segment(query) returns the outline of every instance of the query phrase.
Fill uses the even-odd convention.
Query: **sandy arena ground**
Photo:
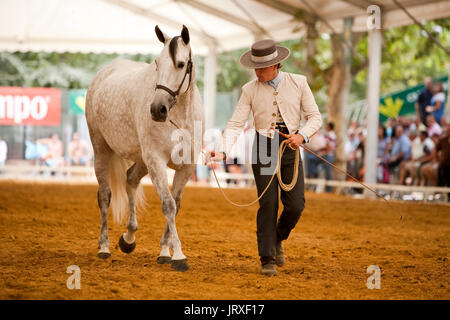
[[[140,216],[136,250],[129,255],[122,253],[116,244],[126,227],[109,224],[112,257],[104,261],[97,258],[97,241],[100,229],[100,216],[97,206],[96,185],[78,185],[35,184],[1,182],[0,187],[0,299],[450,299],[449,247],[450,243],[450,206],[410,203],[392,203],[393,211],[383,201],[354,200],[344,196],[307,194],[306,208],[299,223],[285,243],[286,265],[279,269],[279,276],[270,278],[260,275],[256,243],[256,205],[249,208],[235,208],[226,203],[217,189],[186,187],[180,213],[177,218],[178,232],[191,269],[184,273],[175,272],[169,265],[157,265],[156,259],[160,249],[159,242],[165,223],[158,197],[153,187],[145,187],[150,209]],[[69,265],[78,265],[81,270],[81,290],[69,290],[66,286],[67,275],[66,270]],[[381,269],[381,290],[369,290],[365,284],[369,275],[365,272],[369,265],[378,265]],[[256,191],[252,189],[228,189],[227,194],[236,201],[249,202],[255,198]]]

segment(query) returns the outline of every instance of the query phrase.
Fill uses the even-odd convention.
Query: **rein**
[[[191,55],[191,50],[189,53],[189,58],[184,76],[177,90],[173,91],[169,88],[163,85],[157,84],[155,90],[156,91],[157,89],[161,89],[169,93],[174,99],[173,105],[177,102],[177,98],[188,74],[189,74],[189,80],[188,87],[186,91],[186,93],[189,89],[192,77],[192,64],[193,66]]]
[[[372,192],[378,197],[386,201],[386,202],[390,207],[390,204],[386,198],[385,198],[375,190],[364,183],[360,181],[345,171],[336,166],[324,158],[308,148],[308,147],[301,145],[302,148],[315,156],[321,160],[325,162],[331,166],[335,169],[344,174],[367,189]],[[275,129],[279,134],[285,136],[283,137],[289,138],[285,134]]]
[[[299,150],[299,149],[296,150],[294,167],[294,171],[293,175],[292,180],[289,184],[285,184],[282,180],[281,173],[281,169],[280,165],[282,156],[287,146],[286,142],[287,140],[281,142],[278,152],[278,160],[276,168],[270,180],[265,188],[259,197],[253,201],[249,203],[243,204],[236,203],[229,199],[223,190],[218,179],[214,168],[211,168],[218,187],[226,201],[233,205],[237,207],[247,207],[252,205],[259,201],[268,189],[273,180],[276,174],[281,188],[286,191],[292,190],[296,183],[298,178]],[[357,179],[345,171],[339,168],[305,146],[301,145],[300,147],[319,158],[321,160],[327,163],[340,172],[344,174],[367,189],[373,193],[378,197],[384,200],[387,205],[392,209],[390,202],[375,190]],[[176,123],[169,119],[169,122],[178,129],[182,130]],[[275,131],[286,138],[288,138],[287,135],[275,129]],[[202,151],[202,155],[206,157],[204,151]],[[400,220],[403,218],[400,216]]]
[[[264,190],[258,198],[253,201],[249,203],[243,204],[236,203],[229,199],[223,190],[218,179],[214,168],[211,168],[218,187],[226,201],[227,201],[234,206],[239,207],[247,207],[252,205],[259,201],[266,192],[271,184],[276,174],[281,188],[285,191],[289,191],[293,189],[296,184],[298,177],[298,167],[300,159],[299,150],[296,150],[294,168],[293,176],[291,181],[289,184],[285,184],[282,180],[281,173],[281,159],[284,152],[287,146],[286,142],[287,140],[281,142],[278,152],[278,158],[277,165],[273,174],[270,180]],[[176,123],[171,120],[169,120],[177,129],[182,130]],[[206,157],[204,151],[202,151],[202,156]]]

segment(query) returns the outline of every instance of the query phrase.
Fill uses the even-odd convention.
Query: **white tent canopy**
[[[367,32],[368,6],[375,5],[380,7],[382,29],[412,24],[412,20],[394,1],[399,1],[417,20],[431,20],[450,16],[450,0],[151,0],[0,0],[0,51],[26,51],[146,53],[158,53],[162,47],[155,36],[154,28],[157,24],[170,36],[179,34],[183,24],[190,29],[192,53],[207,55],[205,67],[205,108],[207,129],[213,126],[215,103],[217,53],[250,46],[255,39],[270,37],[277,41],[300,38],[304,29],[303,25],[293,20],[293,15],[301,9],[320,18],[319,32],[329,33],[344,32],[344,18],[348,29],[348,18],[353,18],[350,26],[353,31]],[[380,29],[373,29],[369,32],[369,54],[367,100],[368,125],[365,182],[376,183],[375,171],[379,102],[379,93],[382,33]],[[299,31],[294,32],[296,26]]]
[[[293,32],[295,26],[300,24],[293,21],[292,15],[300,8],[317,14],[328,23],[322,23],[320,27],[322,32],[342,31],[344,17],[354,17],[353,27],[354,31],[367,31],[366,23],[368,15],[367,7],[372,4],[380,5],[383,16],[383,28],[387,28],[410,24],[411,19],[390,0],[214,0],[0,0],[0,51],[45,51],[141,53],[160,52],[161,46],[154,35],[154,28],[157,23],[169,36],[179,34],[183,23],[190,29],[194,54],[207,54],[211,46],[215,46],[218,52],[246,47],[256,38],[271,37],[279,41],[301,37],[301,32]],[[422,0],[401,0],[400,2],[420,21],[448,16],[450,11],[450,1]]]

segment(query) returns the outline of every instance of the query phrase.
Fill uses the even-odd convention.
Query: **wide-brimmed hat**
[[[285,47],[276,45],[274,41],[270,39],[266,39],[255,42],[251,47],[251,49],[243,54],[240,59],[240,63],[245,67],[254,69],[255,68],[262,68],[272,66],[277,64],[281,62],[287,58],[290,54],[290,50]]]

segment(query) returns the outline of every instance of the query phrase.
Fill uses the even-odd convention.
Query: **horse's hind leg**
[[[101,147],[94,145],[95,158],[94,162],[95,172],[99,185],[98,194],[98,203],[101,213],[101,232],[99,240],[99,246],[98,257],[103,259],[110,258],[108,228],[107,224],[108,214],[108,210],[111,198],[111,190],[109,184],[109,170],[112,154],[112,150],[105,144]]]
[[[138,224],[136,216],[136,205],[135,201],[136,197],[136,190],[139,184],[141,179],[147,174],[147,167],[143,164],[136,163],[127,170],[127,180],[126,189],[129,201],[130,214],[127,225],[127,232],[123,234],[119,240],[119,246],[122,251],[126,253],[130,253],[134,250],[136,245],[135,240],[135,235],[134,235],[138,228]]]
[[[181,199],[184,188],[189,179],[192,175],[195,170],[195,165],[186,165],[183,169],[175,171],[174,181],[173,179],[172,195],[175,201],[176,205],[176,215],[178,214],[180,207]],[[157,261],[160,264],[171,262],[171,260],[169,248],[174,248],[170,240],[171,239],[170,234],[169,225],[167,222],[164,231],[160,241],[161,251]]]

